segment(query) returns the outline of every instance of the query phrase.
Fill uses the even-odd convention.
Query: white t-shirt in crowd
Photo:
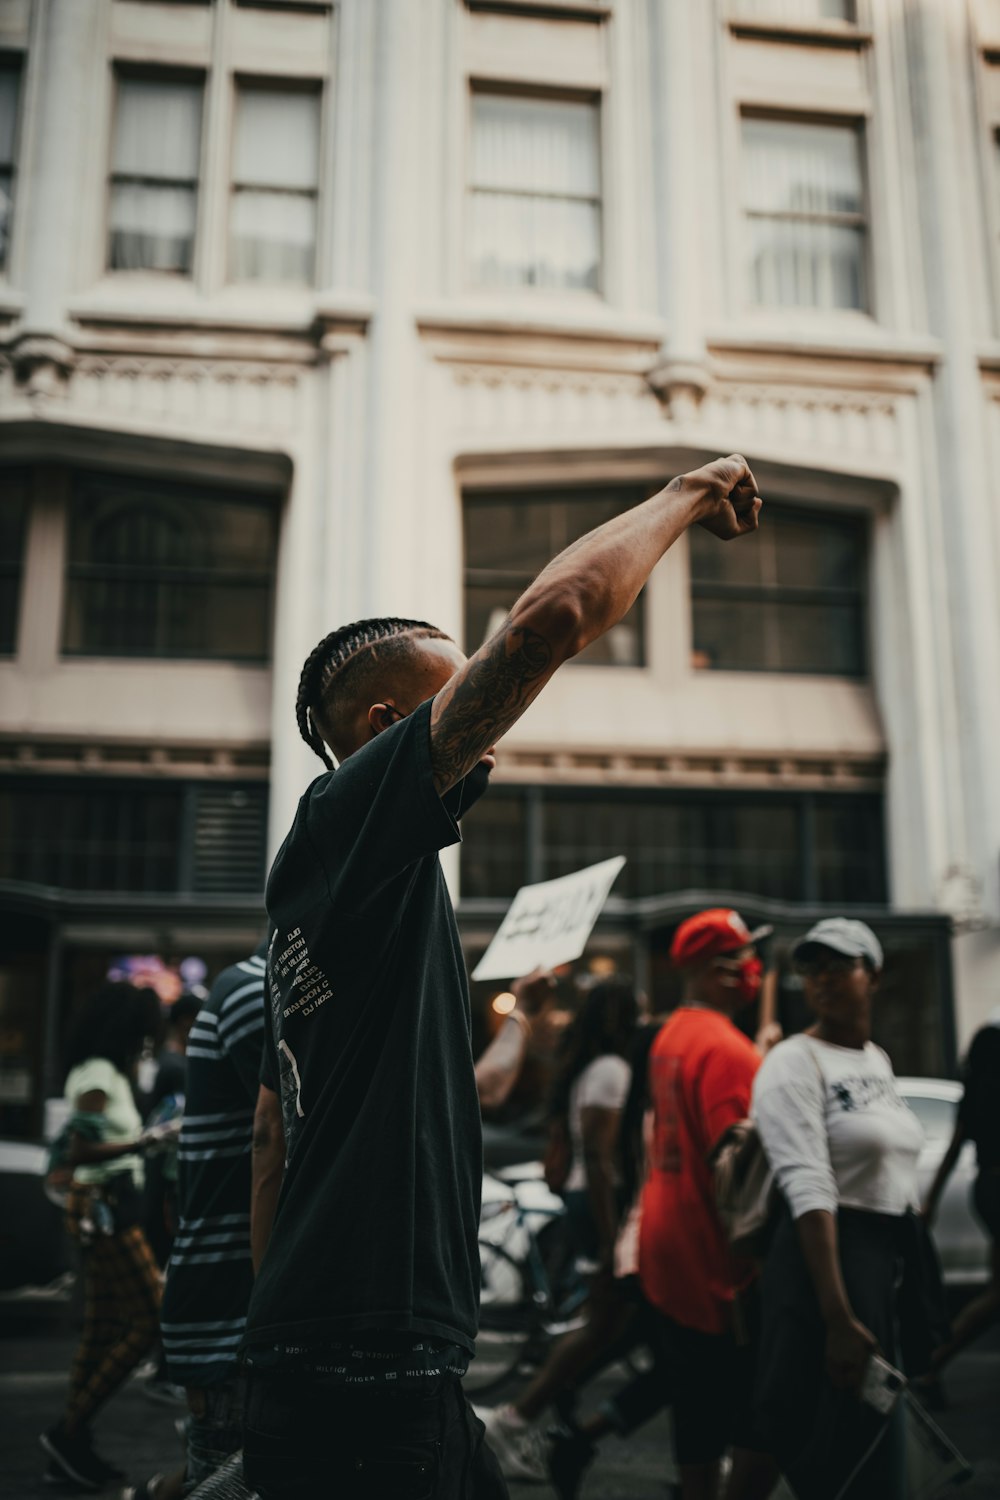
[[[917,1159],[924,1140],[922,1127],[899,1093],[890,1061],[883,1050],[870,1041],[861,1049],[842,1047],[801,1034],[780,1043],[767,1055],[754,1080],[751,1113],[779,1186],[795,1219],[812,1210],[836,1211],[838,1205],[893,1215],[901,1214],[919,1203]]]
[[[65,1097],[73,1110],[77,1107],[76,1101],[82,1095],[98,1090],[106,1094],[104,1142],[114,1143],[135,1139],[141,1133],[142,1123],[128,1079],[105,1057],[92,1057],[72,1069],[66,1080]],[[73,1175],[75,1181],[82,1184],[100,1183],[125,1170],[130,1171],[138,1187],[142,1185],[144,1173],[143,1159],[137,1154],[128,1154],[104,1163],[76,1166]]]
[[[594,1059],[582,1072],[572,1086],[569,1101],[569,1123],[572,1152],[572,1161],[565,1191],[586,1190],[587,1180],[584,1156],[582,1126],[582,1111],[589,1107],[619,1110],[623,1108],[631,1083],[631,1068],[623,1058],[614,1054],[606,1054]]]

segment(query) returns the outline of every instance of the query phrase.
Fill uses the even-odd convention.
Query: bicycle
[[[564,1204],[544,1184],[538,1164],[515,1167],[485,1178],[479,1240],[481,1271],[480,1326],[475,1358],[464,1383],[468,1392],[479,1397],[499,1387],[520,1365],[540,1363],[552,1340],[580,1325],[589,1287],[575,1267],[575,1257],[567,1229]]]

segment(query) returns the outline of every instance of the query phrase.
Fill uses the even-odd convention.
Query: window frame
[[[0,171],[9,168],[10,176],[10,217],[8,227],[6,255],[0,255],[0,283],[9,280],[10,268],[13,253],[19,174],[19,161],[22,143],[25,103],[26,58],[24,53],[14,50],[0,50],[0,72],[16,76],[16,96],[14,114],[14,127],[10,163],[0,160]]]
[[[209,76],[202,70],[183,66],[161,65],[148,66],[121,59],[113,59],[113,90],[108,141],[108,157],[105,181],[105,222],[103,275],[113,277],[166,277],[193,284],[197,282],[203,230],[202,214],[209,118],[208,105]],[[166,84],[187,83],[199,88],[198,176],[194,179],[163,178],[117,173],[112,169],[117,140],[121,85],[125,80]],[[192,237],[189,270],[163,269],[146,266],[134,268],[116,267],[111,262],[112,225],[111,220],[114,187],[122,183],[151,187],[192,189],[194,197],[194,231]]]
[[[525,868],[520,883],[555,878],[557,872],[549,865],[544,835],[546,803],[571,803],[584,810],[588,804],[606,803],[625,805],[703,808],[724,815],[727,809],[791,808],[796,816],[796,845],[794,853],[799,890],[795,896],[764,896],[758,891],[734,889],[717,880],[708,887],[728,895],[783,902],[831,904],[819,894],[823,873],[822,852],[817,839],[817,812],[848,803],[859,809],[864,803],[878,844],[874,884],[883,895],[863,901],[861,905],[884,904],[890,900],[890,874],[885,788],[844,790],[753,789],[697,787],[660,787],[499,783],[493,790],[490,798],[518,803],[525,850]],[[509,901],[511,893],[469,891],[464,869],[469,850],[463,848],[460,882],[463,902]],[[631,895],[622,886],[615,891],[629,902],[649,900],[665,891]],[[474,821],[467,832],[467,847],[478,854]]]
[[[257,287],[279,287],[300,291],[314,290],[319,282],[323,170],[324,124],[327,79],[321,75],[311,78],[300,75],[266,75],[235,73],[232,80],[227,178],[226,226],[224,252],[225,284],[243,289]],[[307,94],[316,97],[316,135],[317,177],[315,189],[310,190],[255,183],[238,183],[235,171],[241,90],[246,89],[288,94]],[[303,282],[274,282],[259,278],[241,279],[234,276],[232,249],[232,223],[234,202],[239,192],[255,192],[282,193],[291,198],[309,198],[315,205],[315,228],[313,241],[311,275]]]
[[[860,538],[861,563],[859,585],[855,588],[812,588],[775,582],[754,584],[696,580],[689,550],[689,590],[692,657],[695,650],[695,601],[699,598],[766,605],[830,603],[835,605],[855,603],[860,615],[861,660],[859,670],[852,672],[825,672],[820,669],[777,666],[691,666],[695,673],[716,674],[729,672],[758,675],[819,677],[859,683],[872,681],[871,588],[872,524],[871,513],[865,510],[794,503],[783,497],[769,503],[769,512],[808,522],[827,523],[838,522],[851,527]],[[768,532],[776,556],[776,532]]]
[[[67,506],[65,551],[63,558],[63,607],[58,638],[59,660],[72,661],[101,659],[134,661],[225,662],[233,666],[257,669],[272,665],[277,577],[276,560],[277,536],[280,529],[280,498],[270,492],[251,493],[211,484],[197,486],[149,478],[141,473],[134,476],[83,470],[71,471]],[[263,655],[235,657],[219,650],[187,652],[142,646],[135,649],[81,646],[72,648],[67,644],[73,583],[102,579],[134,578],[148,571],[147,582],[155,588],[182,579],[211,586],[213,581],[251,587],[267,586],[266,648]],[[76,506],[88,493],[103,496],[119,493],[124,500],[130,496],[168,504],[209,505],[215,502],[246,505],[272,514],[276,535],[270,570],[243,577],[221,575],[213,568],[177,568],[178,580],[165,577],[169,565],[133,565],[81,562],[73,558],[73,538]]]
[[[748,253],[740,262],[741,291],[740,304],[752,317],[807,318],[863,318],[875,321],[878,316],[878,290],[873,253],[873,203],[871,189],[869,121],[865,113],[790,109],[750,103],[738,103],[736,111],[739,181],[745,183],[747,175],[744,170],[745,144],[744,124],[751,121],[766,122],[789,126],[817,126],[851,131],[857,144],[860,192],[863,208],[860,213],[829,214],[799,212],[779,213],[750,209],[741,191],[739,199],[739,225],[741,229],[756,218],[778,223],[811,223],[860,229],[860,267],[862,298],[860,306],[773,303],[754,300],[751,294],[751,264]]]
[[[465,292],[479,296],[546,297],[603,300],[607,297],[607,254],[606,205],[607,193],[605,151],[606,122],[604,92],[600,89],[564,87],[493,79],[476,74],[468,76],[466,94],[466,169],[463,193],[464,247],[462,285]],[[478,97],[501,97],[540,101],[584,104],[593,109],[596,123],[596,162],[598,189],[597,198],[575,194],[557,194],[518,190],[478,189],[473,179],[473,166],[475,155],[475,102]],[[472,205],[475,192],[486,192],[502,197],[532,197],[542,201],[593,204],[597,209],[598,249],[596,285],[592,287],[517,285],[513,286],[493,285],[475,278],[472,256]]]

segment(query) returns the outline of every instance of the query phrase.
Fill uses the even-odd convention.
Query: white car
[[[945,1282],[950,1286],[974,1285],[989,1280],[989,1241],[971,1208],[971,1194],[976,1175],[976,1151],[973,1142],[965,1142],[940,1201],[933,1226],[933,1235],[940,1256]],[[950,1080],[905,1077],[897,1079],[900,1092],[923,1126],[926,1141],[918,1163],[921,1192],[926,1194],[951,1140],[958,1106],[962,1096],[962,1085]]]

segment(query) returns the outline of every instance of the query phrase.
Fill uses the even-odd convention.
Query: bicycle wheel
[[[482,1395],[496,1388],[515,1371],[540,1332],[539,1315],[532,1298],[523,1266],[503,1248],[486,1240],[480,1240],[481,1276],[480,1320],[475,1355],[464,1382],[465,1388],[470,1395]]]

